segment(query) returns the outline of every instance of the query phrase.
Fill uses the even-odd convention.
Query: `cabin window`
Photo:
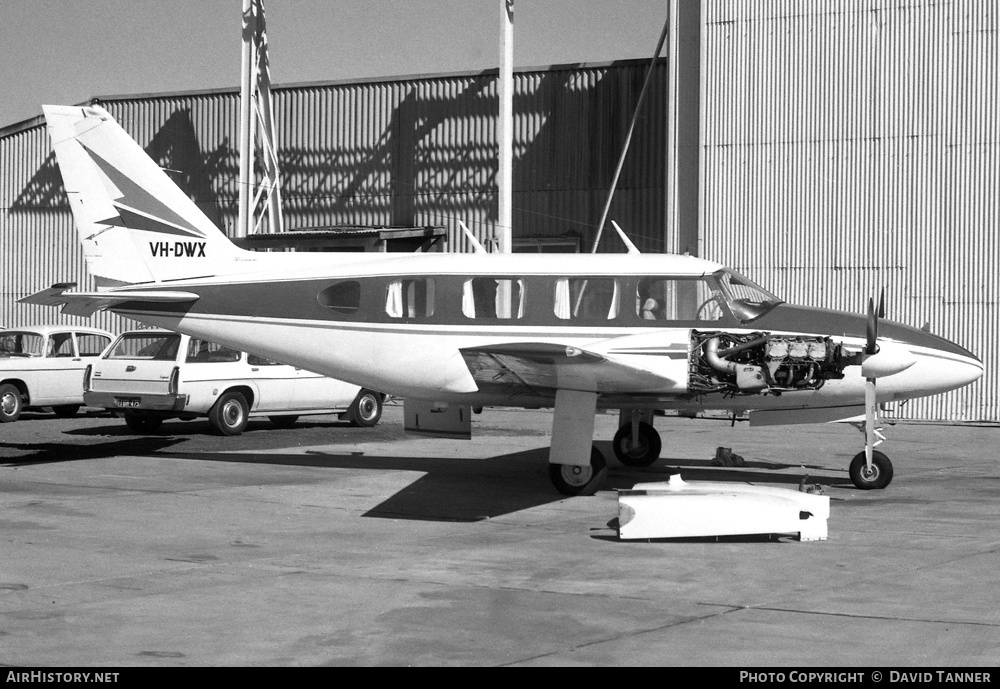
[[[318,302],[323,306],[338,314],[349,315],[355,314],[360,309],[361,289],[360,282],[351,280],[336,283],[322,290],[317,296]]]
[[[392,318],[424,318],[432,316],[434,312],[435,290],[434,280],[429,278],[410,278],[395,280],[389,283],[387,287],[385,312]]]
[[[636,296],[636,314],[644,320],[717,321],[723,318],[724,313],[720,304],[721,294],[703,279],[666,279],[650,278],[639,281]]]
[[[238,350],[234,350],[210,341],[198,338],[191,338],[188,345],[185,362],[190,363],[226,363],[239,361],[241,355]]]
[[[611,320],[617,317],[620,309],[620,289],[617,279],[593,278],[575,279],[563,278],[556,281],[554,311],[556,316],[561,319]]]
[[[463,282],[462,310],[465,317],[480,319],[521,319],[524,314],[524,288],[523,279],[473,278]]]

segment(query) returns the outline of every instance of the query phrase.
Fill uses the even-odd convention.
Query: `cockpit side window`
[[[707,321],[711,322],[721,320],[725,315],[720,302],[721,295],[708,280],[697,278],[657,278],[651,277],[639,281],[636,293],[636,313],[642,320],[657,321]]]

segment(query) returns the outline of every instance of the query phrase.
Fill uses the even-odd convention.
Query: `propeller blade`
[[[880,295],[878,310],[877,314],[880,319],[885,318],[886,314],[885,307],[885,290],[884,286],[881,290]]]
[[[866,348],[866,354],[871,355],[876,353],[877,349],[877,316],[875,311],[873,299],[870,296],[868,304],[868,314],[866,332],[867,339]]]

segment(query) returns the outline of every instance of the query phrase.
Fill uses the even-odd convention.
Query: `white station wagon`
[[[154,432],[167,418],[190,419],[206,416],[214,432],[223,435],[240,435],[251,417],[268,417],[275,426],[290,427],[300,415],[336,413],[356,426],[373,426],[378,423],[382,412],[383,395],[351,384],[233,349],[202,339],[158,329],[141,329],[123,333],[99,360],[89,367],[84,378],[84,399],[88,405],[99,407],[121,414],[129,427],[138,432]]]
[[[74,415],[83,403],[83,380],[86,367],[98,358],[114,337],[110,332],[98,329],[74,326],[42,325],[0,331],[0,422],[15,422],[24,410],[51,407],[58,416],[66,417]]]

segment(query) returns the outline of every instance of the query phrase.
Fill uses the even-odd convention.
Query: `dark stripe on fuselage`
[[[433,279],[435,283],[434,313],[425,317],[391,317],[386,312],[386,292],[388,284],[398,278],[389,276],[342,277],[300,280],[230,283],[220,285],[183,283],[183,290],[199,294],[199,299],[193,303],[158,304],[131,302],[118,306],[115,310],[156,312],[174,315],[226,314],[241,318],[282,319],[326,322],[407,325],[489,326],[594,327],[694,327],[704,329],[741,328],[740,323],[726,310],[719,321],[644,321],[637,312],[634,296],[621,298],[618,316],[612,319],[604,317],[563,319],[556,317],[554,309],[557,276],[527,276],[523,277],[526,295],[523,317],[505,319],[488,317],[470,318],[463,313],[463,284],[468,279],[482,276],[460,275],[409,276],[402,274],[399,278]],[[318,303],[318,295],[332,285],[354,280],[361,282],[360,303],[354,313],[337,312]],[[622,295],[635,295],[638,281],[649,276],[624,276],[619,278]],[[606,276],[594,280],[610,280]]]
[[[462,312],[462,285],[471,275],[436,275],[435,309],[431,317],[393,318],[385,312],[386,287],[393,277],[343,277],[300,280],[197,285],[185,283],[183,289],[201,296],[195,303],[164,303],[128,302],[115,307],[116,311],[161,313],[171,315],[227,314],[239,319],[251,318],[339,323],[444,326],[497,326],[497,335],[506,327],[670,328],[693,328],[701,330],[726,330],[781,331],[804,334],[866,338],[867,317],[862,314],[782,303],[752,322],[742,323],[727,311],[716,321],[643,320],[636,312],[634,300],[623,296],[617,318],[559,319],[553,311],[556,276],[529,276],[525,278],[527,298],[523,317],[518,319],[468,318]],[[943,338],[913,327],[880,318],[878,336],[970,358],[977,358],[964,348]],[[334,284],[355,279],[364,284],[357,312],[350,314],[338,313],[320,304],[317,298],[320,292]],[[634,294],[637,282],[650,276],[621,276],[623,295]]]
[[[863,314],[827,309],[781,304],[751,324],[756,329],[771,331],[789,331],[809,334],[863,338],[867,337],[867,316]],[[878,336],[906,343],[976,359],[975,355],[964,348],[946,339],[911,326],[884,319],[878,319]]]

